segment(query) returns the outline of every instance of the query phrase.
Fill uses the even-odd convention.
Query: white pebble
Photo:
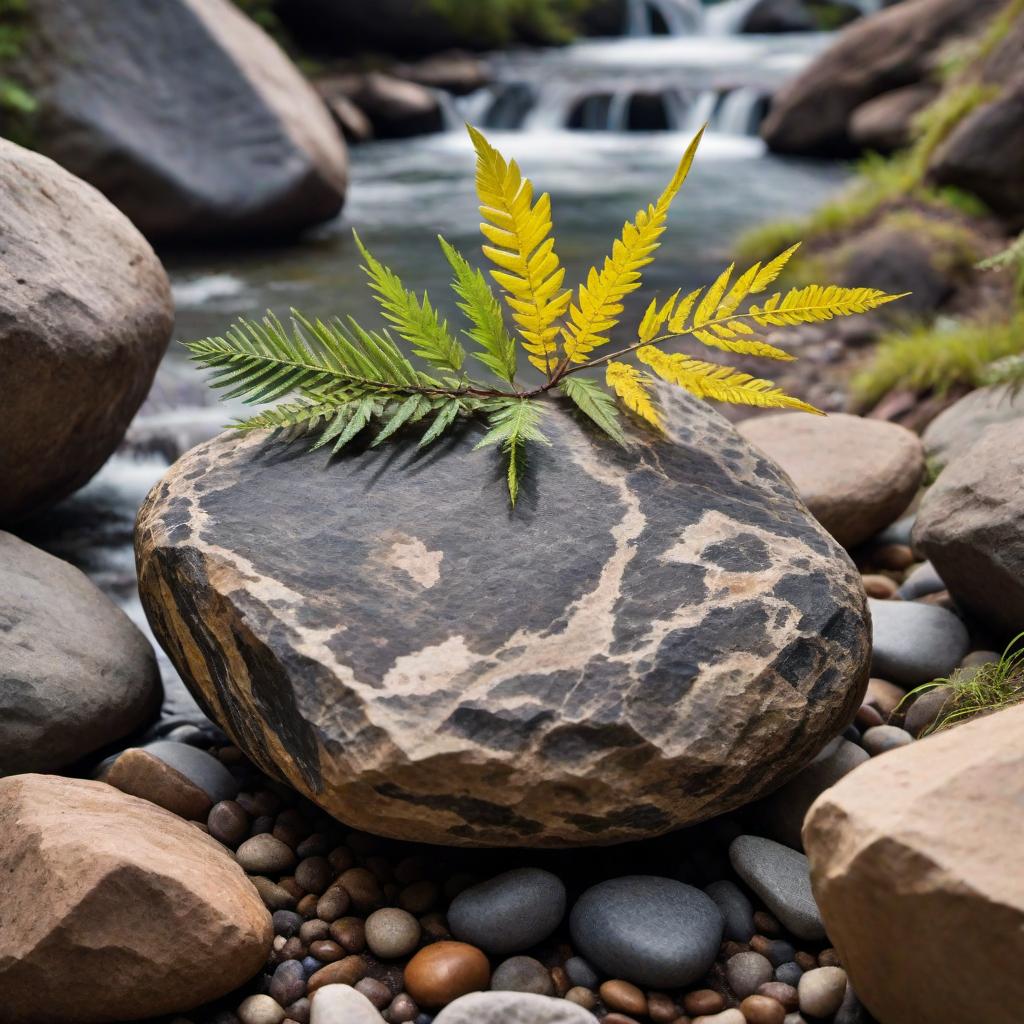
[[[238,1009],[237,1014],[242,1024],[280,1024],[286,1019],[285,1011],[274,999],[267,995],[253,995],[244,1000]]]
[[[799,979],[798,990],[799,1005],[801,1012],[814,1017],[829,1017],[835,1013],[842,1004],[847,984],[847,976],[845,971],[838,967],[820,967],[807,972]]]

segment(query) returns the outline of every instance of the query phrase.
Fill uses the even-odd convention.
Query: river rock
[[[696,980],[708,970],[717,954],[723,931],[723,916],[713,900],[700,890],[671,879],[652,876],[636,875],[607,880],[587,889],[576,902],[569,918],[574,948],[609,977],[624,979],[646,987],[677,988]]]
[[[381,1024],[383,1018],[374,1005],[361,993],[351,986],[342,984],[328,984],[316,990],[310,1001],[310,1024]]]
[[[929,425],[922,435],[922,441],[930,465],[940,468],[963,454],[974,445],[989,426],[1024,419],[1024,390],[1004,385],[996,385],[974,390],[939,414]]]
[[[535,868],[518,868],[465,889],[454,898],[446,914],[451,934],[461,940],[478,946],[489,953],[501,956],[525,950],[547,938],[560,924],[565,912],[566,902],[565,886],[559,878],[550,872]]]
[[[1002,0],[906,0],[849,26],[809,67],[776,94],[761,133],[773,151],[828,156],[847,155],[857,150],[850,137],[850,117],[865,102],[888,91],[919,83],[939,63],[941,47],[983,23],[984,16],[1001,8]]]
[[[844,414],[815,417],[790,412],[744,420],[738,427],[741,434],[781,466],[791,478],[811,512],[840,543],[849,548],[870,538],[899,517],[915,496],[924,472],[924,458],[920,440],[910,431],[895,424]]]
[[[705,886],[704,891],[714,901],[722,915],[724,923],[723,937],[727,940],[747,943],[757,930],[753,920],[753,908],[748,898],[734,882],[727,880],[720,880]]]
[[[155,4],[129,0],[34,0],[31,56],[38,81],[33,89],[39,103],[35,142],[42,151],[101,190],[150,238],[222,241],[227,235],[292,233],[336,216],[343,202],[347,175],[345,144],[320,98],[275,42],[229,0],[163,0]],[[153,40],[161,41],[159,59],[154,59]]]
[[[969,637],[966,629],[958,617],[947,609],[925,603],[869,599],[873,628],[872,675],[907,688],[948,676],[969,650]]]
[[[495,992],[480,992],[465,995],[451,1003],[434,1018],[434,1024],[594,1024],[594,1014],[568,1000],[527,993]]]
[[[7,533],[0,532],[0,775],[60,769],[142,727],[157,715],[163,695],[154,651],[140,630],[81,571]]]
[[[4,911],[0,927],[0,986],[5,1024],[99,1024],[183,1012],[226,994],[249,980],[264,964],[272,938],[270,915],[242,871],[216,841],[170,812],[98,782],[39,775],[22,775],[0,780],[0,860],[4,865]]]
[[[988,426],[977,443],[947,466],[923,499],[914,530],[914,544],[927,555],[959,606],[995,634],[1011,639],[1024,625],[1024,486],[1024,430],[1018,421]]]
[[[374,136],[382,138],[399,138],[440,131],[444,125],[442,112],[436,92],[416,83],[376,71],[363,74],[340,75],[320,80],[317,85],[319,92],[331,106],[338,97],[345,97],[369,118]]]
[[[855,5],[837,0],[757,0],[748,10],[740,25],[740,32],[756,34],[812,31],[837,28],[859,17],[862,11]]]
[[[1024,1001],[1024,973],[1017,969],[1024,954],[1024,791],[1024,707],[1018,706],[975,720],[870,762],[826,792],[810,811],[803,838],[811,860],[814,891],[832,941],[860,999],[879,1021],[940,1020],[949,1024],[1017,1024]]]
[[[208,753],[183,743],[168,741],[158,741],[141,748],[128,748],[105,765],[100,779],[128,794],[148,800],[185,818],[205,821],[214,804],[233,799],[238,793],[238,783],[221,762]]]
[[[814,760],[784,786],[757,804],[753,810],[759,825],[767,836],[795,849],[801,849],[801,831],[806,812],[822,792],[868,759],[869,755],[859,746],[840,736],[830,741]]]
[[[100,193],[44,157],[0,139],[0,362],[3,366],[4,402],[0,430],[0,522],[19,520],[69,494],[86,483],[113,452],[146,394],[168,343],[173,321],[173,308],[167,275],[145,239]]]
[[[540,450],[514,515],[489,453],[472,451],[482,428],[467,424],[424,466],[411,449],[367,451],[327,464],[320,453],[277,454],[265,434],[224,435],[184,456],[152,491],[139,517],[136,537],[142,599],[157,636],[205,709],[253,759],[356,828],[401,838],[453,844],[555,846],[620,841],[659,834],[751,801],[792,775],[853,717],[867,681],[868,639],[861,579],[843,551],[809,516],[781,471],[751,448],[710,408],[682,395],[670,408],[670,435],[619,454],[562,410],[551,410],[545,425],[554,446]],[[479,614],[512,580],[519,595],[498,614]],[[279,525],[266,535],[268,515]]]
[[[849,135],[854,144],[863,149],[881,153],[890,153],[912,143],[914,118],[937,97],[938,90],[935,85],[926,82],[911,85],[886,92],[860,105],[853,111],[849,123]]]
[[[811,941],[824,939],[825,932],[811,889],[807,856],[766,838],[744,835],[736,838],[730,845],[729,852],[730,862],[743,881],[749,886],[786,928],[799,938]]]

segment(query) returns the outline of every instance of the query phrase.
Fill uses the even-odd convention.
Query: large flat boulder
[[[80,570],[6,533],[0,532],[0,775],[57,770],[133,732],[157,716],[163,695],[154,651],[140,630]]]
[[[272,938],[271,918],[253,885],[223,846],[174,814],[98,782],[39,775],[22,775],[0,780],[0,858],[4,879],[0,925],[0,986],[4,1024],[107,1024],[187,1011],[233,990],[253,977],[264,964]]]
[[[115,449],[147,392],[170,337],[174,317],[169,284],[161,264],[144,238],[100,193],[47,158],[0,139],[0,362],[3,366],[3,414],[0,421],[0,523],[20,519],[64,497],[87,482]]]
[[[333,217],[342,206],[347,176],[346,147],[321,99],[275,42],[229,0],[33,0],[32,71],[40,107],[35,130],[37,147],[105,193],[149,238],[220,240],[231,234],[283,234],[297,231]]]
[[[813,891],[827,929],[858,996],[877,1019],[884,1022],[942,1021],[946,1024],[1017,1024],[1024,1004],[1024,881],[1024,777],[1024,706],[996,713],[870,760],[826,791],[811,809],[802,834],[811,864]]]
[[[916,494],[925,468],[921,442],[914,433],[896,424],[844,414],[816,417],[795,413],[780,413],[743,420],[738,429],[743,436],[781,466],[793,481],[802,499],[817,519],[843,545],[849,548],[867,540],[895,521],[905,511]]]
[[[776,94],[761,132],[770,148],[778,152],[826,156],[849,155],[858,149],[850,137],[850,116],[864,103],[888,91],[919,83],[941,64],[941,49],[948,43],[983,27],[986,17],[1004,6],[1004,0],[906,0],[852,24],[800,75]]]
[[[948,464],[924,497],[914,527],[914,545],[926,555],[960,607],[974,617],[994,635],[1009,639],[1024,628],[1024,480],[1024,430],[1019,419],[987,427],[977,442]]]
[[[406,448],[357,453],[328,463],[323,454],[268,444],[267,435],[224,435],[184,456],[152,491],[137,521],[136,544],[142,599],[155,633],[203,706],[255,760],[355,827],[400,838],[452,844],[553,846],[615,842],[659,834],[746,803],[788,779],[852,718],[866,685],[870,641],[861,579],[842,550],[809,515],[781,472],[740,438],[716,412],[694,400],[680,399],[669,438],[624,452],[606,445],[562,410],[546,418],[554,447],[533,454],[533,472],[515,513],[510,513],[500,469],[488,453],[471,451],[482,429],[472,424],[425,460]]]

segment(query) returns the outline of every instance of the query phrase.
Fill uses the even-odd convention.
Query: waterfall
[[[701,0],[627,0],[625,35],[635,37],[644,37],[658,34],[673,35],[684,35],[691,34],[698,30],[702,23],[704,15]]]

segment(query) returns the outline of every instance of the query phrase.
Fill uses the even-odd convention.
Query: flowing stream
[[[177,342],[221,332],[234,317],[297,307],[312,315],[350,314],[370,324],[377,321],[350,234],[354,226],[371,249],[418,290],[425,288],[448,316],[456,316],[436,235],[441,233],[475,260],[479,252],[472,152],[460,122],[468,117],[486,126],[490,139],[552,196],[558,250],[571,282],[602,258],[625,220],[655,197],[667,181],[697,124],[712,123],[695,166],[673,212],[657,263],[644,274],[648,295],[704,284],[726,264],[736,233],[761,221],[808,211],[838,187],[847,172],[842,168],[768,156],[755,133],[767,93],[806,64],[829,41],[826,35],[741,36],[732,33],[748,0],[730,0],[706,9],[693,0],[638,0],[630,5],[628,35],[612,40],[592,40],[558,50],[499,54],[493,58],[494,85],[448,106],[453,130],[412,139],[366,144],[353,149],[350,194],[341,217],[299,242],[281,247],[163,255],[172,279],[177,310],[174,338],[151,393],[122,448],[86,488],[35,523],[25,536],[82,567],[147,630],[135,590],[131,535],[135,512],[149,488],[181,452],[217,432],[235,411],[220,405]],[[161,665],[168,691],[164,727],[195,713],[190,699],[162,652]]]

